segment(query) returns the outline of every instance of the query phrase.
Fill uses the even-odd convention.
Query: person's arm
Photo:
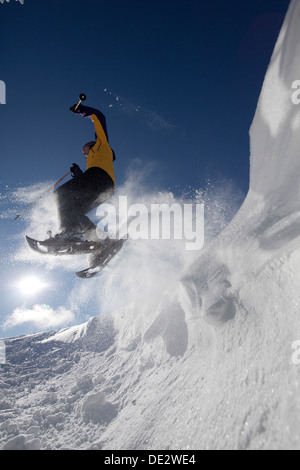
[[[100,142],[106,141],[109,146],[108,134],[106,124],[106,119],[103,113],[97,109],[86,106],[79,104],[80,106],[74,105],[69,109],[76,114],[80,114],[84,117],[88,117],[93,121],[95,129],[96,139],[100,139]],[[113,161],[115,161],[116,157],[114,150],[112,150],[113,154]]]
[[[102,132],[104,132],[107,141],[108,143],[108,136],[106,123],[106,119],[103,113],[97,109],[80,104],[75,111],[75,105],[70,108],[71,111],[75,113],[91,119],[94,123],[95,129],[95,131],[97,135],[102,141],[103,135],[102,137]]]

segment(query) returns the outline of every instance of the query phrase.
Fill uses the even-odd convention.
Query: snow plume
[[[108,99],[108,108],[113,108],[118,110],[125,114],[129,115],[134,117],[149,128],[154,131],[171,131],[178,130],[178,125],[173,124],[166,118],[157,112],[149,109],[143,106],[137,104],[117,94],[112,92],[105,88],[104,91],[107,95]]]
[[[56,220],[56,210],[51,192],[42,198],[39,197],[54,183],[50,181],[44,182],[39,182],[33,185],[25,187],[21,187],[14,191],[12,194],[15,204],[15,206],[21,215],[21,220],[25,221],[28,230],[34,231],[38,236],[45,236],[45,228],[54,229]],[[28,210],[22,213],[26,208],[27,206]],[[29,207],[31,203],[33,207]]]
[[[191,200],[195,203],[200,203],[204,204],[205,210],[205,222],[204,226],[205,230],[205,245],[209,244],[229,223],[238,211],[245,198],[245,194],[241,191],[234,181],[219,177],[213,180],[209,179],[204,187],[196,190],[192,189],[190,194]]]
[[[29,249],[25,240],[25,234],[41,239],[45,238],[47,229],[57,232],[57,215],[54,198],[51,194],[43,198],[23,215],[21,220],[26,226],[20,236],[20,245],[15,257],[18,262],[43,265],[48,272],[56,268],[59,277],[67,270],[70,290],[66,298],[66,308],[78,313],[78,310],[99,313],[110,313],[139,299],[144,299],[157,295],[163,291],[173,289],[186,266],[199,255],[200,251],[186,251],[186,240],[150,240],[128,240],[119,255],[101,275],[86,282],[77,279],[72,272],[84,268],[87,264],[86,256],[70,256],[58,257],[38,255]],[[209,181],[206,188],[195,190],[191,188],[180,190],[176,189],[176,195],[171,191],[161,190],[153,185],[155,170],[155,163],[144,165],[137,159],[128,170],[126,179],[123,185],[118,187],[114,196],[108,203],[118,210],[119,197],[126,196],[128,207],[135,204],[142,204],[150,213],[152,204],[172,206],[176,204],[182,207],[186,204],[204,204],[205,224],[205,245],[219,233],[237,211],[241,201],[241,194],[230,181]],[[13,195],[19,211],[38,198],[52,183],[48,181],[25,188],[19,188]],[[90,215],[95,224],[101,222],[95,209]]]
[[[1,208],[0,219],[6,220],[7,219],[13,219],[14,210],[11,207],[13,198],[12,193],[8,186],[5,186],[5,188],[0,187],[0,200]]]
[[[187,243],[185,239],[179,240],[174,239],[168,240],[129,240],[122,249],[122,253],[113,265],[112,269],[103,272],[101,280],[100,309],[104,313],[112,312],[135,302],[149,302],[150,298],[158,297],[164,292],[171,292],[177,289],[179,280],[186,267],[201,254],[201,250],[191,251],[186,250]],[[187,204],[204,204],[204,229],[205,239],[204,246],[209,243],[227,225],[238,209],[242,201],[242,195],[232,182],[226,181],[208,182],[206,187],[200,190],[186,189],[175,196],[171,191],[155,191],[150,185],[151,175],[147,170],[145,173],[132,171],[123,187],[118,189],[112,203],[116,203],[120,195],[127,194],[128,204],[141,203],[150,211],[153,204],[167,204],[170,208],[174,204],[182,205]]]
[[[21,215],[22,224],[26,228],[19,234],[19,248],[14,257],[15,261],[27,262],[44,265],[48,271],[57,267],[62,268],[64,265],[67,270],[77,269],[80,265],[75,257],[69,257],[68,263],[65,263],[65,257],[62,258],[50,256],[41,256],[29,250],[25,239],[25,235],[30,235],[37,239],[44,240],[47,236],[47,231],[50,230],[53,235],[58,232],[58,224],[57,211],[53,192],[50,192],[40,199],[39,198],[47,189],[53,185],[53,181],[46,181],[37,183],[31,186],[18,188],[12,195],[16,206],[20,213],[34,201],[38,201],[34,205]]]

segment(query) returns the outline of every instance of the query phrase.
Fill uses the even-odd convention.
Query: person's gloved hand
[[[74,105],[70,107],[70,111],[74,113],[80,113],[81,111],[81,106],[79,103],[78,107],[77,104],[74,104]],[[77,106],[77,108],[75,107]]]
[[[73,163],[70,169],[72,177],[76,177],[80,176],[83,172],[80,168],[76,163]]]

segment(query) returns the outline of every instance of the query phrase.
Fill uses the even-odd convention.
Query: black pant
[[[81,230],[82,232],[95,227],[91,220],[85,215],[96,207],[104,202],[112,196],[114,192],[114,184],[112,179],[103,169],[96,167],[92,167],[79,176],[75,177],[71,180],[59,187],[54,193],[56,200],[61,231],[68,231]]]

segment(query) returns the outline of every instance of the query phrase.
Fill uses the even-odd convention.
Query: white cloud
[[[74,316],[73,312],[63,307],[60,307],[56,310],[47,305],[34,305],[31,310],[23,307],[16,308],[13,313],[8,316],[2,326],[4,330],[18,326],[26,324],[26,323],[39,328],[55,328],[60,326],[64,326],[74,321],[75,316]]]

